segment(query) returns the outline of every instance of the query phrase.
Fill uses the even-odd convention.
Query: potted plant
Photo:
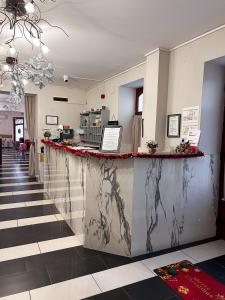
[[[158,145],[159,144],[155,141],[151,140],[147,142],[146,145],[150,154],[152,154],[156,153]]]
[[[45,139],[49,139],[51,136],[51,132],[48,130],[47,129],[44,133],[44,135]]]
[[[176,148],[176,153],[180,153],[187,154],[192,153],[192,149],[189,141],[185,141],[183,138],[182,141]]]

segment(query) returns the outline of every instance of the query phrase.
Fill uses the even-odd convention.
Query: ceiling
[[[69,38],[64,35],[62,31],[44,26],[45,32],[43,40],[51,50],[48,55],[49,59],[54,65],[57,77],[61,79],[63,74],[67,74],[72,77],[84,77],[101,80],[113,75],[143,61],[146,53],[158,47],[171,48],[179,44],[219,26],[225,23],[225,0],[123,0],[73,0],[69,1],[61,0],[54,2],[47,0],[42,6],[43,16],[53,24],[63,27],[68,34]],[[24,59],[35,54],[31,50],[31,46],[18,39],[17,46],[20,51],[20,59]],[[84,86],[91,86],[95,81],[80,80],[80,83],[85,82]],[[7,34],[5,31],[0,37],[0,42],[3,43]]]

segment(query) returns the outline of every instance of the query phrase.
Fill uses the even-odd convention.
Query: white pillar
[[[144,136],[142,142],[142,146],[144,147],[147,140],[156,140],[159,144],[159,150],[164,150],[165,140],[166,127],[167,113],[167,105],[168,83],[169,61],[169,51],[162,49],[156,49],[156,50],[146,55],[147,59],[146,74],[144,88],[144,108],[143,112],[144,124]]]

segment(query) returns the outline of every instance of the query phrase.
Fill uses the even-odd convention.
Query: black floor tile
[[[221,265],[225,268],[225,255],[218,257],[213,260],[215,261]]]
[[[22,171],[22,169],[28,169],[28,166],[26,165],[20,165],[14,166],[16,165],[12,166],[0,165],[0,171],[1,173],[6,172]]]
[[[0,178],[7,177],[15,177],[28,176],[28,172],[21,173],[21,172],[6,173],[1,173],[0,171]]]
[[[21,178],[17,177],[19,178],[7,179],[1,179],[0,177],[0,184],[6,184],[21,183],[31,182],[35,182],[38,180],[35,178]]]
[[[0,196],[0,204],[6,204],[17,203],[31,201],[37,201],[46,199],[46,194],[44,193],[32,193],[30,194],[24,194],[16,195],[4,196]]]
[[[70,236],[74,235],[72,231],[66,223],[65,221],[59,221],[53,222],[46,223],[27,226],[5,229],[1,230],[0,239],[0,249],[10,247],[32,243],[42,241]]]
[[[26,291],[48,285],[50,284],[50,280],[46,270],[35,270],[33,271],[25,272],[17,274],[0,277],[0,297],[6,296]]]
[[[58,211],[53,203],[48,205],[43,205],[26,207],[9,209],[0,210],[0,222],[3,221],[7,221],[11,220],[22,219],[26,218],[43,216],[48,215],[58,214]]]
[[[39,268],[48,269],[46,268],[52,265],[63,264],[68,264],[68,262],[73,260],[77,262],[81,260],[77,253],[75,249],[77,247],[73,247],[73,248],[64,249],[60,250],[32,256],[28,257],[25,258],[25,263],[27,271],[28,270]]]
[[[225,277],[225,267],[224,267],[216,262],[216,260],[212,259],[214,260],[210,260],[202,262],[197,264],[197,266],[203,270],[216,279],[220,277]]]
[[[215,278],[217,281],[224,285],[225,285],[225,276],[221,276],[223,277],[219,277]]]
[[[117,289],[115,290],[114,290],[104,293],[94,296],[87,298],[83,299],[93,300],[132,300],[128,296],[123,290],[124,289]],[[148,299],[150,300],[150,299],[154,300],[153,299],[149,297]],[[138,299],[141,300],[141,298]]]
[[[16,259],[15,260],[11,260],[2,262],[0,262],[0,277],[2,276],[6,276],[12,274],[16,274],[21,273],[26,271],[25,259]]]
[[[68,280],[101,271],[108,269],[107,267],[98,256],[96,256],[86,259],[82,259],[78,261],[77,257],[72,257],[68,260],[61,263],[61,262],[57,264],[53,264],[47,267],[48,273],[52,284],[57,283],[63,281]]]
[[[106,265],[110,268],[112,268],[127,264],[134,262],[134,260],[130,258],[120,256],[104,253],[100,253],[100,255],[99,255]]]
[[[0,187],[0,192],[11,192],[20,191],[37,190],[45,188],[43,184],[36,184],[34,185],[28,185],[12,186],[4,187]]]
[[[98,251],[88,249],[83,247],[84,246],[79,246],[75,248],[77,249],[76,250],[78,254],[80,257],[81,258],[86,258],[84,259],[90,258],[94,256],[99,256],[103,253]]]
[[[130,299],[135,300],[150,300],[148,299],[157,300],[163,300],[172,297],[177,296],[175,292],[168,286],[159,278],[158,277],[154,277],[134,284],[129,285],[123,288],[124,291],[129,295]]]

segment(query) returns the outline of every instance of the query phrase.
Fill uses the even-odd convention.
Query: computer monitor
[[[62,133],[60,133],[60,140],[69,139],[73,139],[74,137],[74,130],[72,129],[64,129]]]

